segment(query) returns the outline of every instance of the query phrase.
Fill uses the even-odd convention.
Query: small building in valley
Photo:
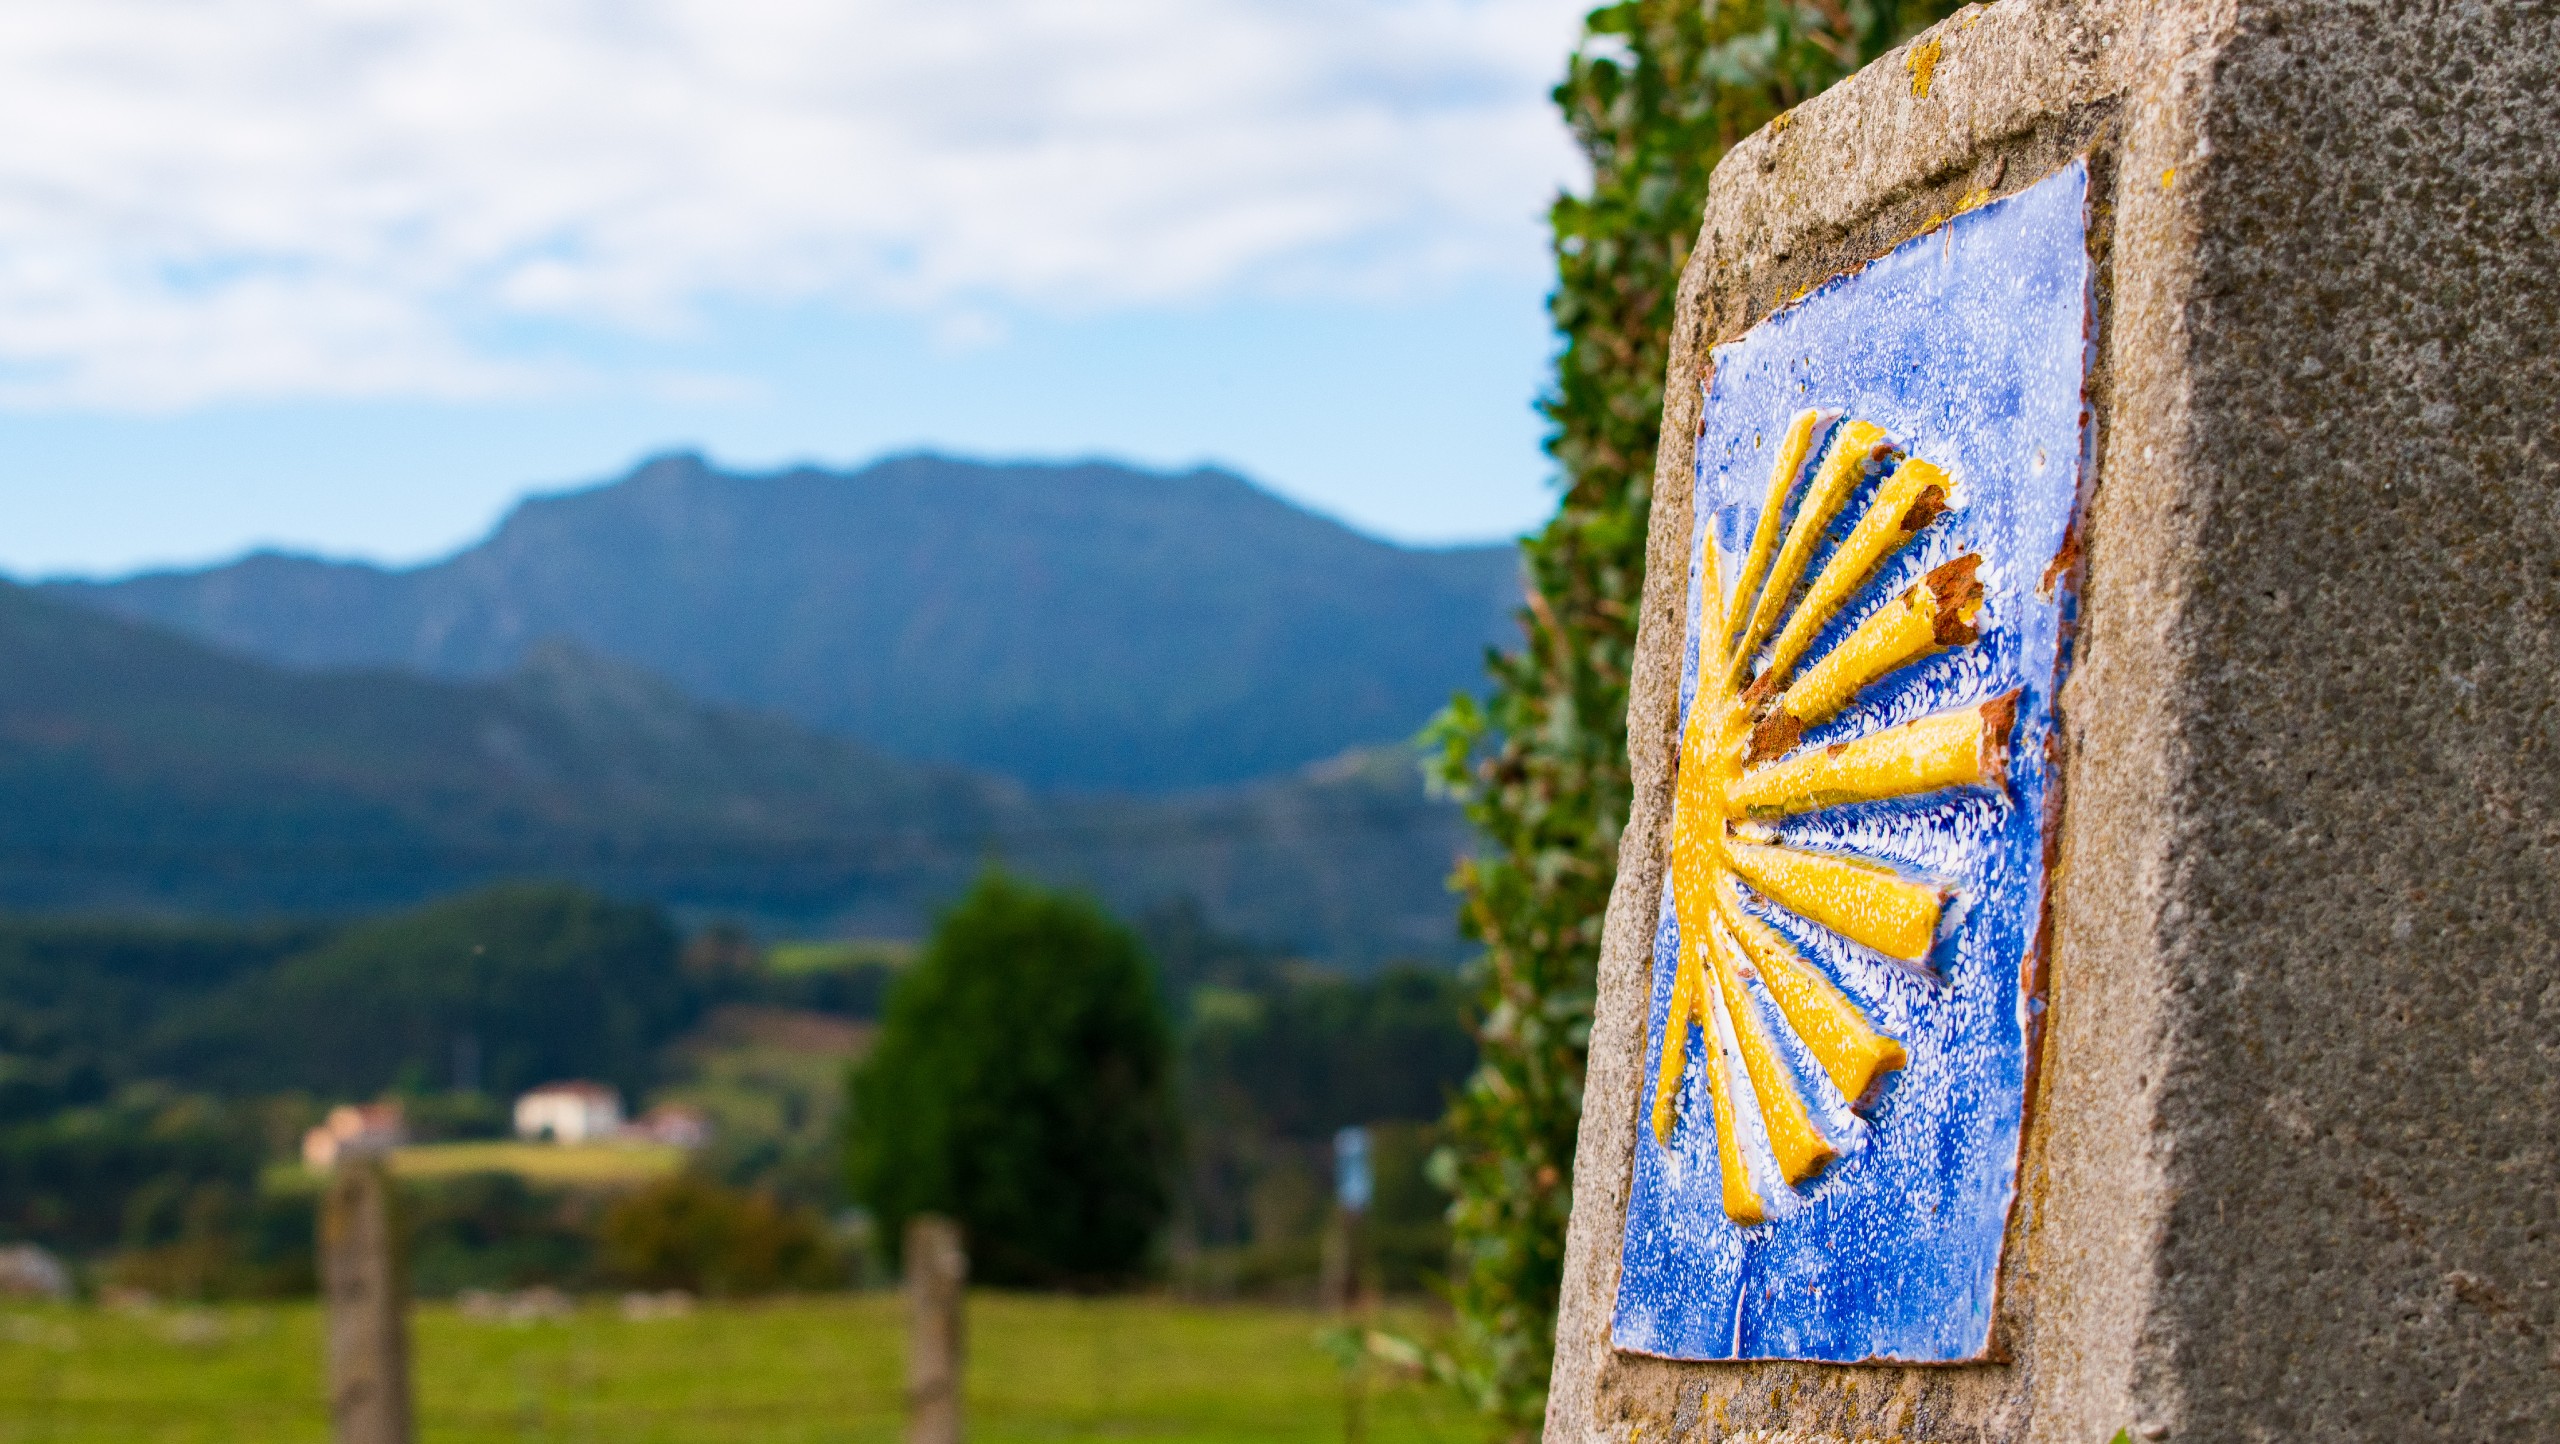
[[[712,1137],[712,1126],[708,1115],[698,1108],[681,1103],[661,1103],[648,1111],[632,1130],[633,1136],[642,1141],[693,1151],[705,1147]]]
[[[0,1298],[29,1298],[59,1301],[73,1297],[73,1283],[69,1270],[54,1254],[32,1242],[0,1246]]]
[[[332,1108],[322,1123],[306,1132],[301,1146],[306,1167],[321,1173],[333,1169],[342,1158],[363,1154],[386,1153],[408,1141],[401,1102],[391,1100],[369,1104],[343,1104]]]
[[[520,1096],[513,1109],[514,1132],[522,1138],[575,1144],[615,1139],[624,1126],[620,1095],[609,1086],[587,1081],[568,1081],[543,1085]]]

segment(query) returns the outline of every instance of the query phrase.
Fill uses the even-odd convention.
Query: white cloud
[[[1584,0],[83,0],[0,9],[0,402],[151,409],[246,397],[504,394],[546,385],[546,370],[498,338],[529,323],[663,334],[712,301],[917,313],[947,338],[996,335],[1005,309],[1071,313],[1252,294],[1390,294],[1452,276],[1539,263],[1538,211],[1571,164],[1547,97]]]

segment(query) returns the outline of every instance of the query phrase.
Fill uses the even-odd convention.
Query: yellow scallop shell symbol
[[[1761,513],[1727,610],[1716,548],[1709,546],[1699,676],[1681,741],[1673,829],[1671,891],[1681,944],[1651,1124],[1666,1145],[1678,1122],[1692,1024],[1703,1027],[1702,1061],[1713,1118],[1723,1208],[1736,1223],[1759,1223],[1767,1214],[1736,1135],[1735,1083],[1748,1083],[1773,1156],[1790,1186],[1813,1176],[1838,1152],[1818,1128],[1747,981],[1756,977],[1785,1025],[1852,1106],[1864,1107],[1908,1055],[1744,900],[1753,897],[1889,957],[1917,964],[1929,954],[1948,894],[1872,859],[1787,845],[1770,823],[1823,809],[1967,786],[2003,786],[2017,694],[1917,718],[1835,746],[1799,748],[1802,732],[1835,716],[1864,690],[1923,658],[1977,641],[1980,554],[1956,556],[1874,611],[1824,652],[1812,654],[1818,633],[1871,584],[1878,569],[1948,506],[1955,483],[1938,465],[1904,454],[1878,425],[1811,410],[1794,417],[1781,441]],[[1804,572],[1845,506],[1863,491],[1867,502],[1808,583]],[[1729,1037],[1745,1078],[1735,1079],[1719,1037]]]

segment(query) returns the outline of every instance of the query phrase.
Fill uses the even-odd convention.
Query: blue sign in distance
[[[1346,1212],[1365,1213],[1373,1199],[1373,1187],[1369,1130],[1357,1126],[1338,1129],[1334,1141],[1337,1204]]]
[[[1672,857],[1654,942],[1646,1073],[1612,1336],[1617,1348],[1675,1358],[1953,1362],[1989,1351],[2002,1246],[2016,1192],[2024,1107],[2038,1020],[2053,717],[2073,608],[2069,541],[2083,481],[2089,300],[2085,167],[2077,163],[2024,191],[1971,210],[1782,310],[1715,353],[1697,459]]]

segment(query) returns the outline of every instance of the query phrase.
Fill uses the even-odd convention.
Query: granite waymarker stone
[[[1680,296],[1629,735],[1638,787],[1607,927],[1548,1430],[1554,1441],[2533,1439],[2560,1428],[2560,428],[2559,8],[2549,5],[2006,2],[1967,10],[1735,148],[1718,168]]]

